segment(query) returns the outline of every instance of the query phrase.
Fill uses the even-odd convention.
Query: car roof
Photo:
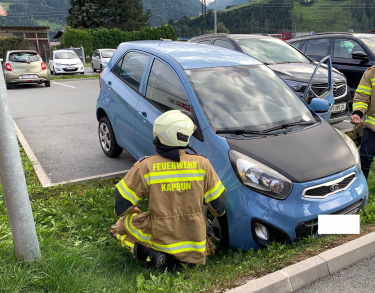
[[[245,39],[252,38],[256,39],[263,38],[271,38],[276,39],[272,36],[270,36],[266,34],[235,34],[215,33],[213,34],[207,34],[199,36],[194,37],[190,40],[195,40],[211,38],[215,37],[216,38],[225,38],[238,39],[242,39],[247,38]]]
[[[7,51],[7,54],[18,52],[22,52],[20,53],[25,52],[32,52],[38,54],[35,50],[11,50]]]
[[[339,32],[333,32],[331,33],[319,33],[312,35],[307,35],[296,37],[287,41],[290,42],[288,41],[292,42],[294,41],[301,40],[315,38],[338,37],[337,36],[341,37],[346,36],[350,36],[360,38],[364,38],[375,37],[375,34],[373,33],[359,33]]]
[[[261,62],[245,54],[231,50],[215,46],[195,43],[190,43],[175,41],[164,41],[143,41],[125,42],[119,45],[119,46],[115,53],[116,55],[114,59],[117,60],[126,51],[132,49],[148,52],[162,58],[171,58],[178,62],[182,68],[186,70],[191,69],[229,66],[248,65],[262,64]]]

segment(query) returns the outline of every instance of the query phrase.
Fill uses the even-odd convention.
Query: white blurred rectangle
[[[360,215],[318,215],[318,234],[322,235],[325,234],[360,234]]]

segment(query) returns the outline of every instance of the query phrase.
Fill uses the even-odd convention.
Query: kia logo
[[[333,192],[339,190],[339,185],[338,184],[334,184],[330,186],[330,191]]]

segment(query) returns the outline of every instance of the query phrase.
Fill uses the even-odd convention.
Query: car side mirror
[[[367,54],[365,52],[361,51],[357,51],[352,53],[352,58],[355,59],[364,60],[368,60],[369,58]]]
[[[310,107],[314,112],[319,113],[323,113],[328,111],[330,106],[328,101],[323,99],[315,98],[313,98],[310,103]]]

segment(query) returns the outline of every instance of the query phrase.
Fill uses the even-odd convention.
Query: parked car
[[[330,55],[332,59],[333,67],[341,71],[346,77],[350,90],[352,99],[355,91],[365,70],[371,66],[375,65],[375,34],[371,33],[326,33],[324,34],[318,34],[294,38],[287,41],[287,42],[315,60],[320,60],[324,56]]]
[[[227,215],[208,222],[209,236],[231,247],[245,250],[267,246],[273,241],[292,241],[317,232],[318,214],[344,214],[355,213],[364,208],[368,198],[368,187],[360,167],[358,151],[352,140],[320,118],[316,112],[329,110],[328,101],[314,98],[308,106],[275,72],[259,61],[245,54],[213,46],[181,42],[161,41],[139,41],[120,44],[108,65],[102,72],[100,80],[100,91],[96,107],[99,142],[104,153],[110,157],[118,156],[124,149],[136,159],[155,154],[152,129],[155,119],[164,112],[173,109],[185,111],[198,127],[190,141],[190,146],[210,160],[227,191]]]
[[[7,89],[11,89],[16,84],[36,83],[40,84],[44,83],[46,87],[50,87],[50,79],[49,74],[46,63],[42,59],[39,54],[35,51],[29,50],[12,50],[6,52],[4,64],[4,76],[6,84]]]
[[[114,49],[98,49],[96,50],[95,50],[92,56],[92,61],[91,63],[93,72],[96,72],[97,70],[101,72],[107,65],[112,56],[116,50]]]
[[[56,50],[52,52],[52,56],[49,60],[49,66],[51,75],[52,74],[58,74],[79,73],[84,74],[84,66],[78,55],[72,50]]]
[[[256,34],[221,34],[211,34],[194,37],[187,42],[189,42],[209,44],[243,52],[257,59],[266,64],[287,82],[300,96],[304,96],[305,91],[317,64],[315,61],[281,40],[272,36]],[[348,102],[350,99],[350,94],[347,89],[347,83],[344,75],[335,69],[333,74],[334,90],[334,97],[335,101],[331,112],[330,123],[333,124],[341,122],[347,118]],[[324,92],[327,87],[327,69],[321,68],[317,74],[311,87],[311,91],[307,97],[306,102],[309,103],[313,97],[320,97]]]

